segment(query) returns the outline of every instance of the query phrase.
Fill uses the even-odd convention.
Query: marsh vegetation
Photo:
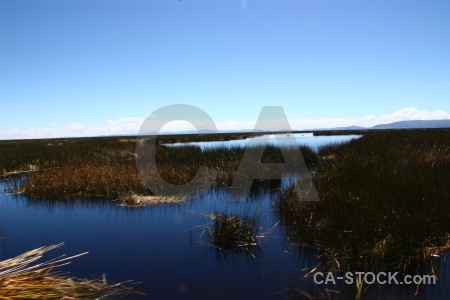
[[[287,248],[316,258],[303,273],[310,277],[316,272],[398,271],[402,274],[431,274],[441,279],[443,272],[442,259],[450,249],[450,130],[443,129],[414,130],[368,131],[362,137],[343,144],[332,144],[323,147],[317,152],[307,146],[287,150],[302,154],[320,198],[319,202],[301,202],[293,188],[283,188],[280,180],[259,180],[254,182],[246,205],[262,205],[256,199],[262,198],[261,191],[266,190],[276,198],[263,210],[272,213],[275,220],[272,224],[260,224],[260,220],[251,214],[238,214],[228,209],[218,210],[214,207],[197,212],[208,220],[198,224],[210,248],[219,256],[245,256],[255,260],[264,249],[260,236],[277,222]],[[28,179],[15,185],[15,190],[23,192],[35,201],[70,201],[84,197],[119,200],[126,206],[159,205],[171,204],[176,212],[190,205],[182,198],[162,198],[151,194],[140,181],[135,164],[135,138],[113,138],[44,140],[0,143],[2,177],[11,179],[13,174],[25,171]],[[201,165],[212,168],[218,173],[212,191],[226,191],[231,185],[245,151],[243,147],[220,147],[205,149],[195,146],[172,147],[164,145],[156,145],[156,157],[159,172],[164,179],[174,184],[182,184],[192,179]],[[275,163],[284,161],[280,149],[273,145],[265,148],[261,162]],[[308,290],[288,295],[297,298],[322,296]],[[361,285],[350,287],[351,298],[361,293]]]
[[[286,236],[289,242],[304,248],[314,249],[321,260],[315,271],[351,272],[362,271],[368,272],[397,271],[402,275],[431,274],[438,278],[440,274],[440,255],[445,255],[450,249],[450,131],[444,130],[428,131],[393,131],[367,133],[360,139],[344,145],[323,147],[319,153],[320,159],[318,171],[313,180],[322,201],[314,203],[300,202],[291,189],[281,196],[277,205],[278,214],[286,230]]]
[[[51,198],[55,199],[89,197],[101,197],[115,199],[123,199],[126,204],[139,199],[149,199],[142,196],[152,195],[143,184],[136,168],[136,156],[135,152],[136,138],[129,138],[67,139],[54,141],[44,140],[0,143],[2,173],[3,177],[14,174],[23,173],[28,174],[27,180],[17,189],[32,197]],[[196,174],[200,165],[214,169],[217,173],[215,187],[229,187],[235,175],[246,149],[242,147],[233,148],[221,147],[210,149],[201,149],[197,146],[173,147],[157,144],[155,152],[158,171],[163,179],[172,184],[183,184],[190,181]],[[271,145],[266,147],[261,162],[283,162],[280,150],[275,146]],[[289,149],[296,153],[301,152],[308,167],[313,167],[317,163],[317,158],[313,151],[306,146],[299,149]]]

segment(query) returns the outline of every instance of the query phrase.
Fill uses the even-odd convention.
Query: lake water
[[[104,272],[109,281],[118,282],[133,279],[140,283],[135,288],[146,293],[146,297],[139,296],[135,299],[282,299],[295,289],[318,295],[311,279],[301,279],[304,275],[319,263],[314,250],[300,250],[285,240],[283,228],[277,224],[279,220],[273,206],[280,195],[279,189],[260,188],[246,201],[227,201],[227,191],[223,189],[214,189],[195,199],[181,205],[132,208],[119,206],[109,200],[70,200],[53,201],[42,199],[31,199],[21,195],[9,195],[7,188],[13,183],[9,180],[0,182],[0,236],[7,236],[1,240],[0,257],[8,258],[41,246],[65,242],[65,246],[48,253],[47,259],[64,253],[71,255],[89,251],[88,255],[76,259],[63,270],[80,277],[100,277]],[[254,252],[255,258],[245,254],[225,255],[209,245],[202,228],[197,227],[212,221],[203,214],[214,212],[254,216],[258,221],[262,232],[274,227],[261,241],[258,251]],[[414,298],[415,287],[373,286],[366,295],[375,298]],[[425,286],[420,289],[419,298],[435,299],[450,295],[448,291],[449,281],[444,275],[436,286]],[[321,143],[336,142],[336,137],[320,137]],[[345,286],[340,294],[345,299]],[[313,140],[314,136],[303,138]]]
[[[254,145],[264,144],[268,142],[270,144],[277,144],[283,146],[299,145],[304,146],[308,146],[317,152],[320,147],[330,144],[344,143],[362,136],[360,135],[344,135],[322,136],[315,136],[311,133],[303,133],[301,134],[285,134],[267,135],[257,136],[253,138],[238,140],[208,142],[200,142],[180,143],[168,144],[166,145],[177,146],[192,145],[199,146],[204,149],[219,147],[246,147],[250,142]]]

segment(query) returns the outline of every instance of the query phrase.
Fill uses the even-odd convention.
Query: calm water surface
[[[123,207],[107,200],[91,200],[53,201],[42,199],[30,199],[22,195],[9,195],[5,189],[12,180],[0,182],[0,235],[8,237],[0,240],[0,258],[10,257],[41,246],[65,242],[65,246],[47,254],[48,259],[64,253],[71,255],[89,251],[88,255],[77,259],[63,270],[81,277],[100,277],[104,272],[109,281],[118,282],[132,279],[142,283],[135,287],[148,295],[136,299],[281,299],[295,289],[302,290],[317,296],[316,289],[311,279],[301,279],[304,275],[319,263],[314,250],[300,250],[284,239],[283,229],[279,224],[262,240],[255,259],[247,255],[228,256],[208,245],[202,228],[197,228],[211,221],[201,213],[224,213],[255,216],[260,224],[262,233],[278,223],[278,218],[273,206],[280,195],[280,189],[264,189],[254,192],[247,201],[227,202],[227,191],[222,189],[211,190],[200,197],[181,205],[134,208]],[[365,294],[373,298],[414,298],[415,287],[374,286]],[[445,274],[448,268],[446,264],[438,285],[420,288],[419,298],[435,299],[450,295],[447,287],[450,283]],[[320,137],[320,142],[311,137],[301,137],[315,142],[311,145],[325,144],[336,141],[336,137]],[[342,288],[341,298],[345,298],[345,286],[329,286],[333,289]],[[282,182],[279,188],[284,189],[286,182]]]
[[[344,143],[357,138],[361,137],[361,135],[345,135],[323,136],[315,136],[311,133],[304,133],[300,134],[287,134],[265,135],[247,139],[226,141],[202,142],[179,143],[167,144],[173,146],[194,145],[199,146],[203,149],[213,148],[222,146],[229,147],[245,147],[250,141],[254,144],[264,144],[267,142],[270,144],[279,144],[288,146],[293,144],[309,146],[316,151],[321,147],[326,145],[338,143]]]

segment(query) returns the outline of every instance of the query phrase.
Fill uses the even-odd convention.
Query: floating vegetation
[[[42,247],[26,252],[13,258],[0,261],[0,299],[86,299],[109,299],[121,297],[133,294],[143,294],[123,284],[128,283],[130,285],[131,281],[114,284],[108,284],[105,276],[100,280],[87,280],[75,278],[59,272],[55,270],[59,267],[70,264],[70,260],[87,254],[87,252],[69,257],[62,256],[45,262],[35,263],[41,259],[45,253],[56,248],[61,247],[63,243],[46,247]]]
[[[199,226],[196,228],[204,229],[202,235],[207,234],[208,244],[218,251],[215,252],[221,257],[229,255],[235,256],[241,254],[247,255],[255,259],[260,251],[259,244],[260,240],[265,237],[271,232],[276,225],[264,232],[258,232],[262,228],[258,225],[257,218],[247,217],[249,216],[241,217],[236,215],[222,214],[215,214],[201,213],[205,216],[208,217],[211,221],[204,225]]]
[[[153,206],[167,204],[172,205],[184,203],[187,201],[187,197],[181,196],[170,196],[172,197],[164,196],[146,195],[130,194],[126,195],[126,196],[119,198],[118,202],[120,206],[131,207]]]

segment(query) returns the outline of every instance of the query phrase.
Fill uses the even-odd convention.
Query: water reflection
[[[292,245],[293,240],[285,239],[284,227],[279,225],[253,248],[251,254],[245,251],[231,251],[209,246],[209,240],[191,231],[195,226],[204,225],[210,220],[201,213],[224,213],[241,216],[256,215],[262,231],[269,229],[278,222],[278,216],[271,213],[278,190],[255,197],[248,201],[226,202],[227,191],[215,190],[190,203],[179,206],[129,209],[99,202],[96,207],[95,202],[79,200],[66,205],[56,205],[52,202],[27,199],[21,196],[0,196],[2,203],[0,207],[1,217],[9,228],[9,233],[18,234],[5,240],[0,255],[6,258],[38,246],[58,241],[66,241],[69,253],[89,250],[91,254],[69,269],[76,276],[100,276],[104,271],[114,282],[132,278],[143,283],[138,289],[161,296],[180,297],[177,288],[180,284],[186,285],[184,296],[192,299],[201,298],[206,299],[219,292],[227,299],[241,293],[250,297],[252,291],[259,290],[258,298],[273,298],[298,295],[299,291],[305,291],[317,299],[328,295],[324,289],[339,290],[339,298],[354,295],[354,286],[342,285],[315,286],[310,278],[301,280],[302,276],[321,262],[316,257],[321,253],[315,249],[302,248]],[[415,287],[392,288],[372,287],[366,294],[366,298],[389,297],[410,298],[415,292]],[[440,270],[440,278],[444,279],[439,286],[441,292],[437,294],[433,287],[424,287],[420,289],[421,296],[446,295],[445,278],[447,266],[445,261],[440,267],[436,260],[435,268]],[[228,289],[226,282],[237,282],[246,282],[246,287]],[[196,285],[199,280],[205,284]],[[212,285],[211,289],[203,286]]]
[[[176,143],[167,143],[163,145],[179,147],[180,146],[198,146],[203,150],[223,147],[232,148],[246,147],[250,141],[254,144],[266,145],[266,140],[268,137],[268,144],[271,145],[288,146],[286,147],[293,146],[292,141],[296,142],[295,146],[308,146],[317,152],[321,146],[322,147],[330,144],[345,143],[361,137],[361,135],[343,135],[321,136],[315,136],[311,133],[304,133],[300,134],[278,134],[257,136],[253,138],[249,138],[241,140],[218,141],[202,142]],[[296,139],[292,139],[293,136]]]
[[[252,256],[236,252],[231,255],[227,252],[217,251],[196,234],[192,236],[192,227],[206,224],[208,220],[202,213],[261,216],[259,226],[264,229],[269,228],[277,221],[271,213],[271,196],[263,191],[255,193],[250,201],[231,202],[226,200],[228,191],[224,189],[215,189],[189,202],[174,206],[129,208],[117,206],[113,202],[100,199],[84,199],[57,201],[50,201],[43,199],[30,199],[22,195],[0,195],[0,218],[16,236],[6,239],[0,257],[10,257],[34,248],[63,241],[66,242],[66,252],[90,251],[90,255],[75,262],[67,270],[79,277],[99,276],[103,273],[116,282],[132,278],[143,283],[138,289],[150,294],[165,298],[175,298],[209,299],[218,293],[225,299],[240,294],[250,297],[253,293],[263,299],[282,289],[296,271],[291,258],[283,255],[278,248],[283,247],[279,240],[280,232],[268,236],[262,245],[252,249]],[[246,287],[231,287],[223,282],[232,282],[236,280],[247,282]],[[273,265],[284,266],[284,272],[273,272]],[[258,287],[262,282],[266,282],[265,287]],[[179,285],[183,287],[181,295]]]

